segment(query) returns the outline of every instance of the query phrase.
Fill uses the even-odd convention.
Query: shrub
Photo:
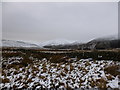
[[[98,79],[97,78],[96,83],[99,89],[100,88],[107,88],[106,83],[108,82],[102,78],[101,79]]]
[[[66,61],[65,60],[63,55],[54,55],[50,58],[50,62],[54,63],[58,63]]]
[[[3,79],[2,78],[2,83],[10,83],[10,80],[7,78]]]
[[[105,72],[110,74],[114,76],[120,75],[120,72],[117,70],[120,70],[120,66],[118,65],[111,65],[113,66],[109,66],[104,69]]]

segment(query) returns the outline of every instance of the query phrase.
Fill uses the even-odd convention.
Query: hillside
[[[38,45],[26,42],[22,41],[7,40],[3,39],[2,42],[2,47],[40,47]]]
[[[95,39],[83,44],[79,43],[70,44],[58,45],[48,45],[44,46],[44,48],[59,49],[75,49],[86,50],[101,49],[109,49],[120,48],[120,40],[119,40],[115,37],[104,37],[106,38],[101,38]]]

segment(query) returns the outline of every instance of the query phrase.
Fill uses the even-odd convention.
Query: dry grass
[[[18,71],[14,71],[13,75],[14,73],[15,75],[20,73]]]
[[[91,64],[87,61],[85,64],[85,66],[90,66]]]
[[[108,75],[106,76],[108,80],[110,80],[115,79],[111,76],[113,75]]]
[[[56,63],[63,62],[65,61],[64,56],[65,55],[53,55],[50,59],[51,64],[52,63]]]
[[[107,81],[105,79],[101,78],[102,79],[98,79],[97,78],[96,83],[99,89],[100,88],[107,88],[106,83],[107,85]]]
[[[17,56],[21,56],[21,53],[17,52],[18,53],[14,53],[10,52],[12,53],[2,53],[2,56],[8,58],[8,57],[12,57],[15,56],[13,57]]]
[[[120,71],[117,70],[120,70],[120,66],[118,65],[111,65],[113,66],[109,66],[104,69],[106,73],[108,73],[114,76],[120,75]]]
[[[28,79],[27,82],[28,83],[33,82],[32,79]]]
[[[70,58],[72,58],[78,54],[76,52],[73,56],[73,52],[72,54],[71,52],[69,57],[67,54],[47,54],[43,53],[41,54],[38,52],[35,59],[35,56],[33,60],[29,58],[31,55],[32,54],[28,54],[22,55],[23,59],[19,62],[21,63],[8,64],[8,66],[4,68],[4,70],[2,70],[2,76],[6,77],[8,77],[11,75],[16,75],[20,73],[22,73],[25,78],[21,76],[17,78],[15,78],[15,82],[19,81],[19,83],[24,83],[23,86],[23,88],[28,88],[27,83],[31,83],[35,81],[31,79],[34,79],[35,77],[39,77],[37,78],[40,79],[44,81],[47,81],[49,76],[52,77],[55,75],[53,74],[55,73],[56,76],[55,77],[60,79],[64,78],[68,82],[64,83],[56,79],[56,82],[54,79],[52,82],[51,87],[56,87],[63,86],[70,90],[73,85],[77,82],[79,87],[84,86],[85,86],[84,83],[86,81],[86,77],[85,79],[81,79],[83,76],[87,74],[90,68],[85,68],[90,66],[93,64],[100,64],[96,61],[98,60],[93,59],[92,64],[88,61],[84,61],[82,62],[78,60],[75,61]],[[114,78],[114,76],[119,75],[120,75],[120,72],[118,71],[120,68],[120,66],[116,65],[108,66],[107,63],[101,62],[103,63],[99,63],[101,64],[95,67],[100,67],[101,65],[106,64],[102,69],[103,70],[107,73],[106,76],[108,80],[105,80],[99,76],[100,79],[95,80],[94,77],[92,77],[91,78],[94,78],[91,80],[90,78],[90,80],[88,79],[87,85],[89,85],[94,88],[94,87],[103,88],[101,89],[107,88],[106,83],[107,85],[107,81],[115,79]],[[13,55],[16,56],[20,54],[11,53],[3,56],[7,57],[6,58],[5,61],[7,58],[8,57],[12,57]],[[1,81],[4,83],[10,83],[10,80],[7,78],[6,78]],[[34,82],[39,84],[35,84],[31,87],[35,87],[40,84],[40,82]],[[47,76],[43,76],[41,75],[45,73],[49,74]],[[48,58],[47,60],[43,60],[43,57],[47,57]],[[5,71],[5,69],[10,73],[9,75]],[[19,86],[15,86],[14,84],[13,88],[17,88]],[[59,83],[59,85],[57,86],[55,86],[58,81]],[[10,69],[12,68],[13,71],[11,71],[9,72],[9,68]],[[54,73],[50,70],[52,70],[55,68]],[[33,57],[36,53],[32,53]],[[72,75],[73,72],[77,76]],[[78,73],[78,74],[75,72],[80,71],[82,71]],[[30,76],[32,77],[28,78],[30,74],[32,75]],[[69,76],[66,78],[67,75],[71,75],[72,76]],[[68,84],[69,82],[71,85],[70,87]],[[99,71],[96,73],[100,74]],[[82,63],[84,63],[84,64],[82,67]],[[39,69],[39,65],[40,67],[42,69]],[[60,71],[60,73],[56,72],[59,71]],[[78,65],[80,66],[76,65],[76,64],[80,64]],[[105,67],[107,68],[104,69],[104,67]],[[22,70],[19,69],[22,68]],[[14,71],[15,68],[16,71]],[[75,64],[73,63],[77,63]],[[7,76],[5,75],[7,74]],[[78,82],[77,80],[78,78]],[[76,62],[77,61],[79,62]],[[47,66],[48,65],[50,66]]]
[[[74,70],[74,66],[73,68],[72,64],[70,64],[70,71]]]
[[[7,78],[3,79],[2,78],[2,83],[10,83],[10,80]]]
[[[45,79],[45,76],[41,76],[40,74],[39,78],[41,79]]]

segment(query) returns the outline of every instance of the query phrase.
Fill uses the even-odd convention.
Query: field
[[[2,83],[0,84],[3,90],[4,89],[9,88],[13,89],[17,89],[30,88],[35,89],[40,88],[38,89],[49,88],[66,88],[67,90],[81,88],[101,88],[101,89],[105,88],[109,88],[120,89],[120,51],[119,49],[111,50],[93,50],[95,51],[87,50],[56,50],[40,49],[20,48],[3,48],[2,51],[2,56],[1,58],[2,62],[2,66],[1,70],[2,74],[1,77]]]

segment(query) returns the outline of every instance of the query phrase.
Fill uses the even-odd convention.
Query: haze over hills
[[[80,41],[68,40],[64,39],[60,39],[50,40],[45,42],[39,43],[39,46],[38,44],[30,43],[22,41],[7,40],[3,39],[2,42],[2,46],[5,47],[30,47],[43,48],[58,49],[96,49],[94,48],[99,49],[103,49],[114,48],[118,48],[119,41],[117,35],[113,36],[109,36],[100,38],[94,39],[86,43],[81,43]]]
[[[53,39],[55,40],[50,40],[42,43],[40,44],[41,46],[52,45],[70,45],[74,44],[78,43],[76,44],[80,43],[80,41],[74,40],[61,39]]]
[[[120,40],[119,42],[118,37],[117,35],[110,35],[112,36],[108,36],[100,38],[94,39],[86,43],[77,43],[69,44],[59,45],[61,44],[57,45],[47,45],[43,47],[45,48],[60,49],[81,49],[79,50],[85,49],[83,50],[88,49],[86,50],[91,49],[89,50],[94,49],[108,49],[115,48],[119,48],[120,45],[119,44]]]
[[[8,40],[3,39],[2,42],[2,46],[5,47],[36,47],[40,48],[48,45],[72,45],[78,43],[79,43],[79,42],[72,40],[59,39],[51,40],[41,43],[37,44],[33,43],[30,43],[22,41]]]

